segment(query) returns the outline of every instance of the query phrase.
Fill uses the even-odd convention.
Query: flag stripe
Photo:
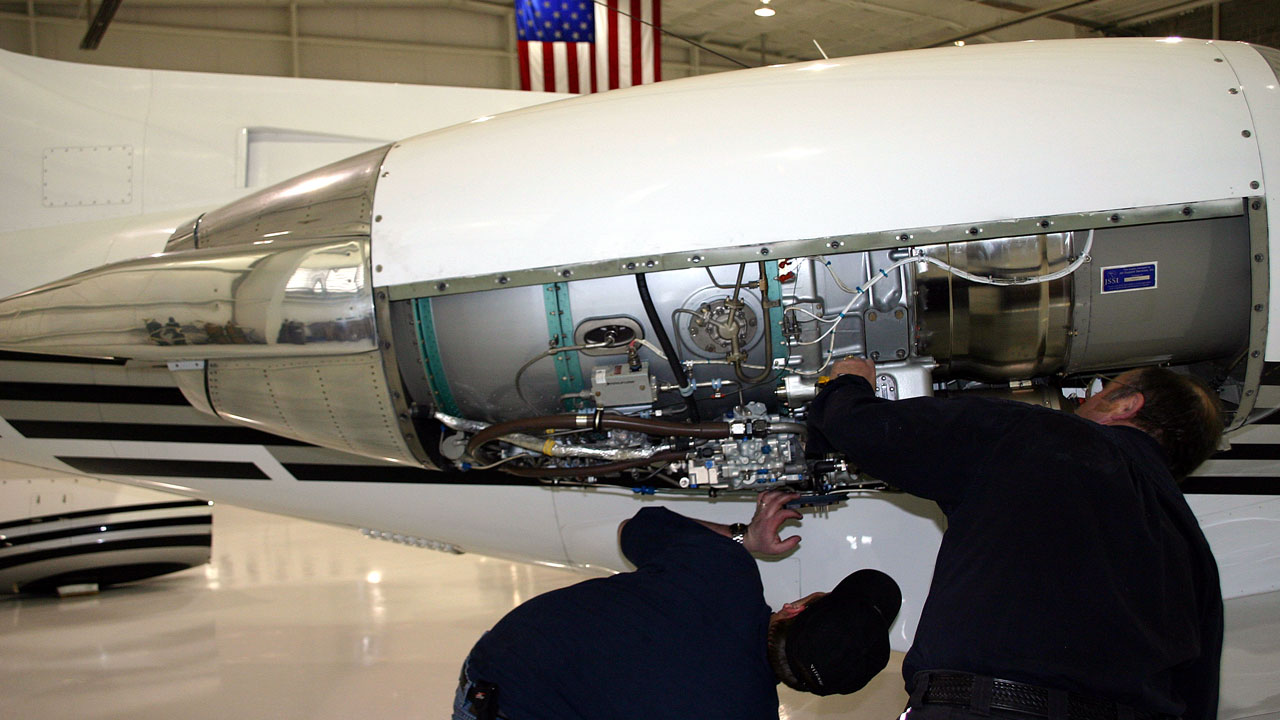
[[[641,6],[642,0],[631,0],[629,24],[630,28],[631,74],[632,85],[639,85],[644,83],[644,64],[642,59],[644,52],[643,39],[645,27],[639,20],[643,17],[644,13]]]
[[[523,41],[518,43],[519,59],[521,82],[521,89],[530,90],[534,89],[532,86],[530,72],[530,51],[529,47],[530,43]]]
[[[552,91],[563,91],[563,89],[556,81],[556,72],[557,68],[556,55],[555,51],[557,46],[562,46],[562,43],[549,42],[543,42],[543,88]]]
[[[617,12],[619,0],[608,0],[609,12],[607,17],[608,25],[608,36],[611,41],[608,58],[609,70],[607,89],[616,89],[620,87],[619,81],[620,73],[619,66],[623,51],[623,37],[618,30],[622,19]]]

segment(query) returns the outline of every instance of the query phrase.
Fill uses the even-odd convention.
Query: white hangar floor
[[[448,718],[459,666],[475,639],[511,608],[534,595],[584,579],[571,571],[517,564],[469,555],[455,556],[363,538],[353,531],[220,505],[214,508],[213,562],[206,566],[80,598],[0,598],[0,718],[169,720],[173,718],[208,719]],[[899,678],[901,655],[896,652],[889,668],[856,695],[819,698],[781,688],[783,720],[840,717],[889,719],[897,716],[906,700]]]

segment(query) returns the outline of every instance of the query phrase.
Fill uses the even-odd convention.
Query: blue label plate
[[[1102,285],[1100,290],[1104,294],[1152,289],[1157,288],[1157,261],[1119,266],[1110,266],[1101,268]]]

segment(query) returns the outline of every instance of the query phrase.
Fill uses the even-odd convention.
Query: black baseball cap
[[[901,607],[901,592],[896,582],[885,573],[870,568],[851,573],[829,593],[812,601],[790,621],[785,638],[785,655],[791,671],[804,690],[818,695],[847,694],[859,690],[887,665],[890,652],[888,632]]]

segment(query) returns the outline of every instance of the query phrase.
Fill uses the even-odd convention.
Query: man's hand
[[[855,375],[865,378],[874,388],[876,383],[876,375],[874,363],[868,359],[852,357],[835,362],[832,368],[833,377],[844,375]]]
[[[773,490],[761,493],[757,496],[755,513],[749,525],[744,538],[744,546],[749,552],[770,555],[777,555],[786,553],[794,549],[800,542],[800,536],[791,536],[783,540],[779,536],[780,527],[785,521],[803,517],[798,511],[786,508],[785,503],[799,496],[796,492]]]

